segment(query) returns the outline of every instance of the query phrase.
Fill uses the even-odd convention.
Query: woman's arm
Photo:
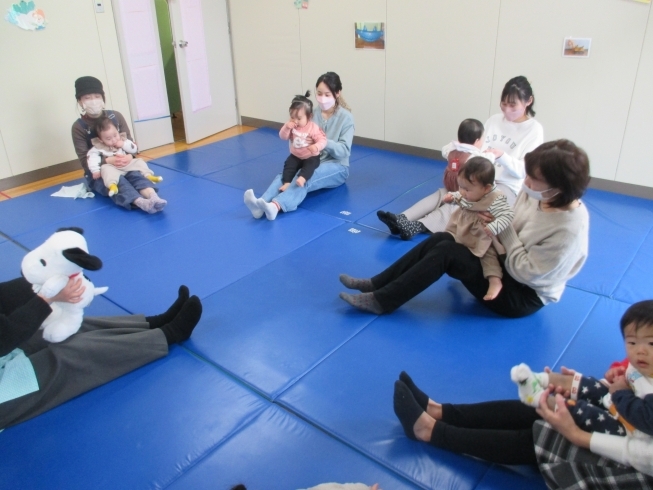
[[[505,152],[499,157],[497,157],[495,163],[506,169],[507,173],[516,178],[524,179],[526,175],[524,158],[526,154],[530,152],[543,143],[543,132],[542,127],[537,123],[533,128],[533,132],[529,142],[525,144],[521,152],[516,155],[511,155]]]
[[[590,444],[591,434],[580,429],[575,423],[568,409],[564,398],[559,394],[555,396],[556,410],[553,410],[548,407],[547,401],[551,391],[547,389],[542,394],[540,398],[539,408],[536,409],[537,413],[559,433],[576,446],[590,449]]]
[[[354,126],[353,119],[350,118],[349,120],[344,122],[340,129],[339,135],[338,135],[336,140],[330,139],[327,133],[327,143],[325,149],[335,160],[340,160],[348,157],[351,153],[351,149],[354,133]]]

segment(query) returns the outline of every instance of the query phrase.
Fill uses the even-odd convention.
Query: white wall
[[[616,175],[617,181],[635,184],[653,186],[653,169],[650,144],[653,131],[653,10],[649,10],[648,27],[643,47],[629,114],[623,144]]]
[[[40,31],[24,31],[4,20],[0,21],[0,44],[3,48],[0,58],[0,108],[0,134],[5,148],[0,147],[0,178],[10,177],[33,170],[76,159],[71,138],[71,127],[77,116],[74,82],[80,76],[91,75],[100,79],[104,85],[108,107],[118,109],[129,121],[130,115],[110,1],[104,2],[105,13],[96,14],[91,0],[39,0],[36,6],[44,11],[47,23],[46,28]]]
[[[498,110],[500,93],[508,78],[525,74],[534,86],[537,116],[544,127],[545,139],[570,138],[589,152],[594,177],[653,187],[652,153],[640,143],[653,131],[653,106],[650,88],[653,84],[653,25],[650,5],[627,0],[357,0],[311,0],[307,10],[296,10],[291,0],[230,0],[240,113],[244,116],[284,122],[291,96],[313,86],[316,77],[327,70],[336,71],[341,76],[347,101],[354,111],[356,135],[437,150],[454,137],[460,120],[473,116],[483,121]],[[386,50],[355,50],[353,23],[357,21],[386,22]],[[568,36],[593,38],[589,59],[562,58],[563,39]]]

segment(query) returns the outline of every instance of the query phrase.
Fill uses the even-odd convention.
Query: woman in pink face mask
[[[526,175],[524,160],[525,155],[539,146],[543,141],[543,130],[541,124],[535,120],[534,99],[532,88],[526,77],[518,76],[508,81],[502,92],[500,106],[502,112],[491,117],[485,122],[481,151],[493,153],[495,164],[495,181],[497,188],[505,194],[510,206],[514,206],[516,199]],[[440,189],[434,193],[422,199],[401,213],[396,214],[381,210],[377,214],[380,220],[388,226],[392,234],[399,235],[404,240],[409,240],[418,233],[436,233],[444,230],[453,211],[451,206],[444,205],[442,197],[448,189]]]
[[[543,141],[543,129],[540,123],[535,120],[534,97],[531,85],[523,75],[508,80],[502,92],[500,106],[502,112],[491,116],[485,124],[484,140],[482,150],[492,153],[496,158],[495,181],[498,187],[507,197],[509,203],[513,206],[526,175],[524,160],[525,155],[539,146]]]
[[[338,75],[333,72],[328,72],[317,78],[315,94],[320,109],[313,112],[313,120],[326,135],[327,144],[320,154],[320,165],[302,187],[296,184],[297,174],[283,191],[282,173],[278,174],[263,195],[257,199],[252,189],[245,191],[244,200],[254,218],[261,218],[264,213],[268,220],[274,220],[280,211],[287,212],[296,210],[308,193],[320,189],[338,187],[345,182],[349,174],[349,159],[354,132],[354,119],[342,95],[342,84]]]

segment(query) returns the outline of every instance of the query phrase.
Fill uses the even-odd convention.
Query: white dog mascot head
[[[23,260],[21,266],[23,277],[33,285],[33,290],[48,298],[55,296],[65,287],[70,278],[80,277],[85,287],[81,302],[76,303],[56,302],[51,303],[52,312],[42,325],[44,339],[53,342],[61,342],[79,330],[82,322],[84,308],[90,304],[94,296],[106,292],[109,288],[96,288],[83,274],[83,270],[99,270],[103,265],[99,258],[88,253],[88,247],[81,228],[68,228],[58,230],[41,245],[26,255]]]

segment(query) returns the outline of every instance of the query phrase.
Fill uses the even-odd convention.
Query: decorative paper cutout
[[[381,22],[355,22],[355,48],[380,49],[385,49],[385,41],[384,36],[385,24]]]
[[[22,0],[18,3],[15,3],[9,8],[5,17],[6,21],[19,27],[25,30],[41,30],[45,28],[45,14],[41,9],[37,9],[33,1],[27,1]]]
[[[294,4],[297,9],[308,9],[308,0],[294,0]]]
[[[570,57],[585,58],[589,57],[590,50],[591,44],[591,38],[575,38],[569,37],[564,39],[563,50],[563,57]]]

